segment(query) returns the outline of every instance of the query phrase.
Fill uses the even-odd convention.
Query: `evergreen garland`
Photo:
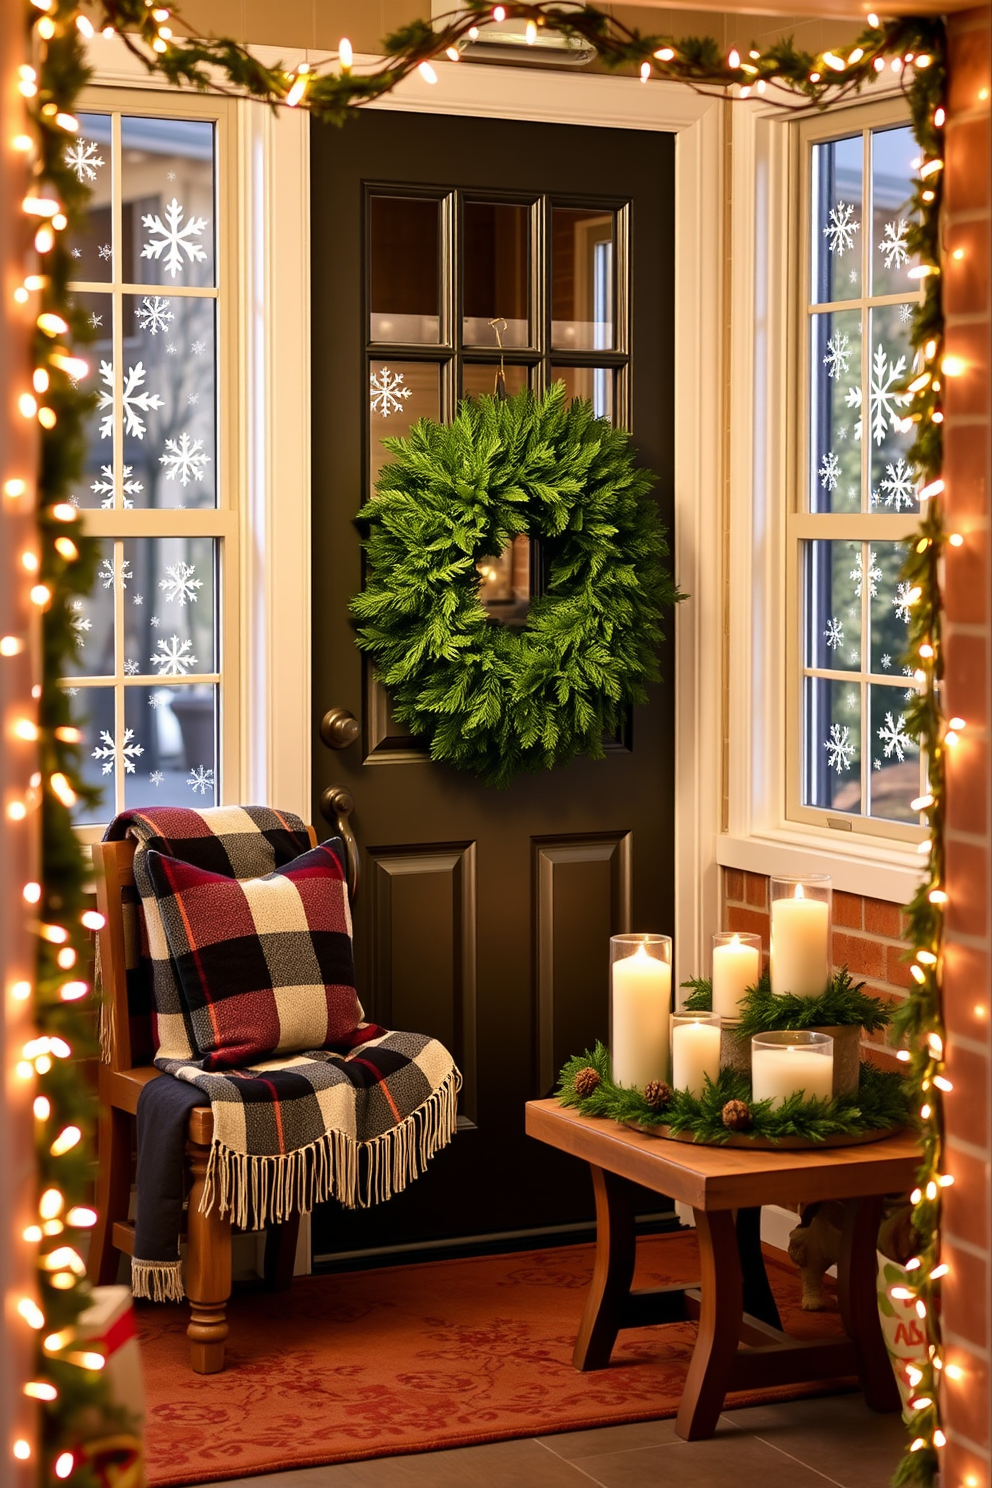
[[[430,743],[430,756],[503,788],[519,773],[554,768],[581,754],[603,758],[603,737],[619,730],[627,706],[647,700],[647,684],[659,679],[660,610],[682,599],[663,561],[669,551],[655,505],[648,495],[654,477],[635,466],[629,438],[580,399],[569,401],[560,381],[538,397],[527,389],[506,400],[489,395],[465,400],[448,426],[424,418],[404,437],[383,441],[394,460],[381,471],[374,496],[357,515],[367,526],[368,573],[365,589],[350,604],[359,628],[358,644],[372,655],[380,681],[390,689],[394,716]],[[499,553],[521,533],[540,538],[545,576],[544,593],[532,601],[523,629],[492,623],[479,599],[479,560]]]
[[[799,1092],[772,1110],[769,1100],[752,1104],[750,1078],[731,1068],[722,1069],[716,1082],[707,1081],[703,1095],[697,1098],[685,1090],[673,1091],[667,1103],[658,1108],[651,1106],[640,1089],[617,1085],[612,1081],[609,1051],[598,1041],[593,1051],[571,1058],[561,1071],[557,1093],[562,1105],[575,1107],[583,1114],[667,1129],[674,1135],[690,1134],[697,1143],[724,1145],[732,1135],[723,1122],[723,1109],[728,1101],[740,1101],[749,1107],[751,1126],[745,1135],[776,1140],[792,1136],[818,1143],[831,1136],[893,1130],[905,1126],[909,1120],[910,1086],[899,1072],[885,1072],[868,1063],[861,1063],[858,1092],[838,1095],[829,1100],[805,1100]],[[584,1068],[595,1069],[600,1081],[591,1094],[580,1097],[575,1088],[575,1076]]]
[[[847,968],[842,967],[821,995],[814,997],[772,993],[769,971],[765,970],[756,986],[748,988],[740,1004],[740,1020],[735,1030],[743,1038],[774,1030],[797,1030],[839,1026],[862,1026],[869,1034],[888,1026],[892,1017],[889,1005],[884,1001],[864,991],[865,982],[854,982]],[[690,979],[680,985],[694,989],[683,1005],[686,1011],[710,1011],[712,1003],[712,992],[710,979]]]

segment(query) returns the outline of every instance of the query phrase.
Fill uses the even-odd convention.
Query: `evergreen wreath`
[[[846,966],[839,970],[821,994],[814,997],[772,993],[770,973],[766,969],[755,986],[747,988],[740,1004],[740,1021],[736,1032],[743,1038],[774,1030],[796,1030],[840,1026],[861,1026],[869,1034],[888,1026],[891,1020],[891,1010],[889,1004],[865,991],[865,982],[854,982]],[[683,1006],[685,1011],[710,1011],[712,1003],[712,985],[710,979],[694,978],[682,983],[683,987],[693,989]]]
[[[647,700],[647,684],[659,679],[660,610],[682,599],[664,562],[669,550],[655,504],[647,495],[656,477],[635,465],[629,436],[595,415],[588,401],[568,401],[560,381],[538,396],[526,389],[508,400],[489,395],[464,400],[450,425],[422,418],[406,437],[382,441],[394,460],[381,471],[374,496],[357,515],[369,527],[363,544],[368,560],[366,589],[351,601],[360,647],[372,655],[380,681],[391,691],[393,715],[417,736],[429,738],[431,758],[477,774],[487,784],[505,788],[518,773],[554,768],[580,754],[603,758],[603,737],[619,730],[627,706]],[[531,602],[526,623],[516,630],[491,621],[479,599],[478,560],[497,555],[521,533],[541,540],[545,591]]]

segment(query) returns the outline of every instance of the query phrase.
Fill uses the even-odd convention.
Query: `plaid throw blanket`
[[[205,1071],[168,945],[146,859],[149,849],[233,878],[257,878],[274,871],[310,848],[305,826],[297,817],[260,807],[225,807],[202,810],[163,807],[124,812],[107,828],[106,841],[135,837],[134,875],[139,903],[124,903],[130,1012],[138,1016],[151,995],[156,1067],[198,1089],[213,1111],[214,1133],[202,1208],[208,1213],[215,1204],[241,1228],[257,1229],[333,1197],[349,1208],[381,1202],[405,1188],[454,1134],[461,1077],[448,1051],[435,1040],[418,1034],[389,1031],[364,1022],[337,1045],[218,1072]],[[155,1197],[140,1191],[132,1281],[134,1295],[176,1301],[183,1295],[176,1226],[174,1246],[167,1258],[141,1253],[142,1210],[154,1209]]]

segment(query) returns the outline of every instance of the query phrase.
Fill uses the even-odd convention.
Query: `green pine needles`
[[[891,1020],[890,1007],[885,1001],[866,992],[864,982],[854,982],[846,966],[839,970],[821,995],[812,997],[772,993],[769,973],[766,968],[756,986],[747,989],[740,1006],[740,1022],[737,1029],[740,1036],[747,1037],[774,1030],[796,1030],[836,1027],[861,1026],[869,1034],[888,1026]],[[710,979],[697,978],[681,983],[683,987],[692,989],[684,1004],[684,1010],[690,1012],[711,1010],[712,990]]]
[[[682,598],[664,561],[669,551],[655,504],[648,494],[655,476],[635,465],[629,436],[595,415],[589,402],[568,399],[560,381],[539,396],[526,390],[504,401],[490,395],[464,400],[450,425],[420,420],[406,437],[383,441],[394,460],[381,471],[374,496],[357,515],[366,524],[367,586],[351,603],[360,646],[372,655],[380,681],[390,690],[394,716],[418,736],[428,738],[433,759],[476,774],[487,784],[505,788],[519,773],[562,766],[579,754],[603,758],[603,738],[620,729],[627,706],[646,701],[648,684],[659,679],[660,612]],[[478,560],[498,555],[521,533],[540,539],[544,577],[543,593],[531,602],[525,626],[516,630],[491,621],[479,599]]]

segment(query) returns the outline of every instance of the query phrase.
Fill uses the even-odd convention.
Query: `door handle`
[[[320,726],[320,736],[326,746],[333,749],[345,749],[358,738],[360,727],[358,721],[350,711],[337,705],[328,710],[322,718]]]
[[[347,881],[352,904],[357,897],[360,874],[359,849],[350,819],[354,806],[354,798],[348,790],[339,786],[329,786],[321,793],[319,804],[321,813],[330,825],[336,828],[344,841],[347,859]]]

